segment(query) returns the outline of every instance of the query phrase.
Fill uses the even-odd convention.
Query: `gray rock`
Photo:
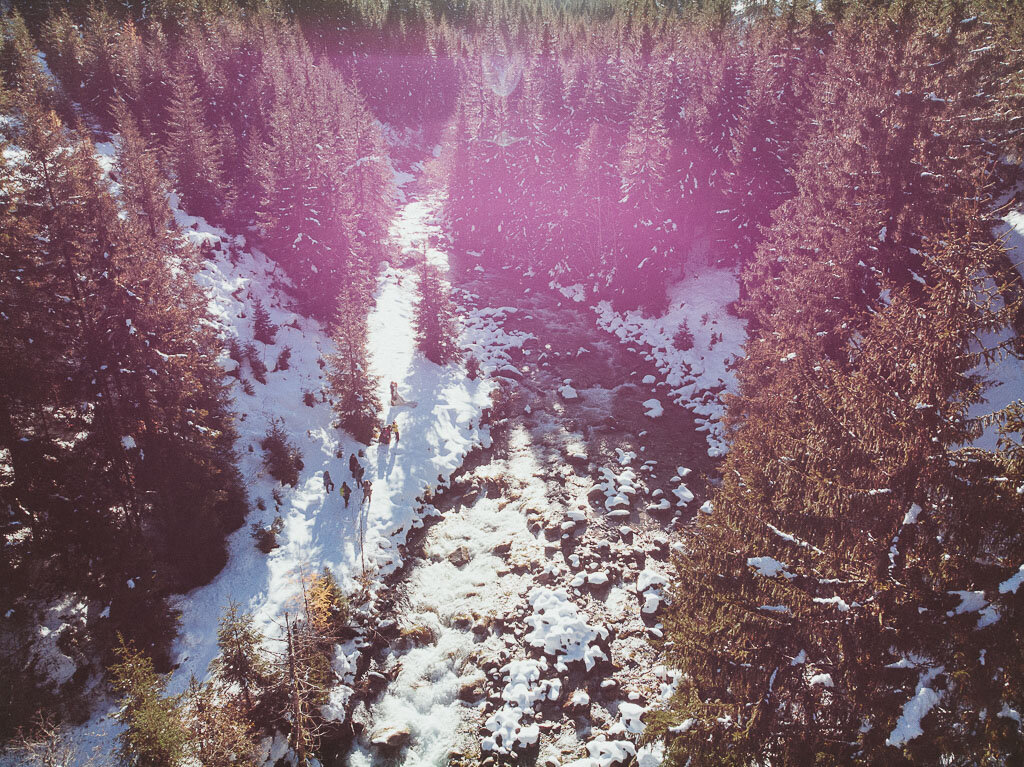
[[[455,566],[461,568],[470,562],[472,558],[472,554],[466,546],[459,546],[447,556],[448,560]]]
[[[504,541],[499,543],[492,549],[492,553],[498,556],[505,556],[509,554],[511,550],[512,545],[510,541]]]
[[[371,744],[377,748],[389,750],[397,750],[403,748],[408,745],[412,737],[410,729],[405,725],[385,725],[372,732],[370,740]]]

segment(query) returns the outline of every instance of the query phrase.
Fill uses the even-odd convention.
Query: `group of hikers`
[[[372,496],[372,481],[364,479],[365,469],[360,459],[364,451],[350,455],[349,468],[355,486],[360,488],[362,492],[362,504],[369,504]],[[392,437],[397,444],[400,438],[397,421],[393,421],[379,432],[379,441],[383,444],[390,444]],[[353,489],[344,480],[338,489],[347,509]],[[325,470],[323,474],[324,489],[328,495],[332,493],[336,487],[329,471]],[[391,394],[392,406],[401,401],[395,382],[391,382]]]
[[[379,437],[380,444],[390,444],[392,437],[394,438],[395,443],[398,443],[400,435],[397,422],[393,422],[385,427],[381,430]]]
[[[362,503],[369,504],[372,494],[372,483],[364,478],[365,470],[357,454],[350,455],[349,468],[355,485],[361,488],[362,494]],[[347,509],[353,489],[344,480],[338,489]],[[333,493],[335,486],[329,470],[324,470],[323,479],[325,491],[329,494]]]

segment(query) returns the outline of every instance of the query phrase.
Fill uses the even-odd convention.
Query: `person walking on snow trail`
[[[372,483],[368,480],[363,480],[362,485],[363,503],[369,504],[371,499],[372,493]]]
[[[362,480],[362,475],[366,474],[366,469],[359,460],[359,458],[353,452],[352,457],[348,461],[348,467],[356,484],[359,484]],[[359,455],[362,455],[360,450]]]
[[[389,428],[394,438],[396,445],[399,441],[400,436],[397,421],[394,421]]]
[[[351,489],[346,482],[343,481],[342,485],[340,487],[340,494],[344,501],[345,508],[348,508],[350,496],[351,496]]]
[[[328,494],[332,493],[335,487],[329,471],[325,470],[323,476],[323,482],[326,493]]]

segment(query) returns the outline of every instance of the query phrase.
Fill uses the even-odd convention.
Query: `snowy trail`
[[[398,421],[402,441],[388,446],[374,444],[365,449],[366,478],[374,485],[370,504],[364,504],[348,469],[348,457],[363,447],[332,427],[333,416],[328,401],[303,406],[302,391],[321,391],[326,384],[318,361],[333,351],[333,344],[317,324],[283,310],[284,297],[255,278],[275,268],[255,253],[249,270],[243,258],[233,275],[209,273],[229,265],[214,261],[205,274],[226,331],[249,343],[251,329],[238,321],[246,312],[233,293],[242,286],[265,302],[279,327],[277,339],[265,356],[272,361],[286,344],[292,351],[290,370],[269,374],[266,386],[255,384],[256,396],[245,395],[235,383],[243,471],[253,504],[266,506],[266,511],[255,510],[248,521],[268,525],[276,514],[284,519],[276,550],[265,556],[254,548],[246,527],[233,534],[228,565],[212,583],[187,595],[177,604],[183,613],[183,628],[177,644],[182,668],[174,677],[178,685],[186,684],[189,672],[201,677],[216,651],[216,621],[229,598],[238,601],[256,614],[259,625],[268,636],[279,636],[282,613],[297,606],[302,578],[328,566],[350,592],[365,567],[379,579],[402,565],[397,549],[411,529],[420,524],[417,498],[428,487],[455,471],[472,448],[490,438],[477,428],[480,410],[489,403],[487,385],[468,381],[459,368],[440,368],[416,357],[413,325],[414,279],[390,267],[383,272],[368,323],[373,372],[378,376],[384,421]],[[281,487],[265,473],[258,444],[275,417],[301,451],[305,467],[294,490]],[[346,480],[354,491],[347,508],[338,494],[326,495],[322,475],[329,470],[337,485]],[[419,408],[390,408],[390,382],[422,402]],[[191,238],[227,237],[203,222]],[[181,214],[178,221],[187,226],[198,220]]]
[[[172,194],[177,220],[190,242],[212,247],[197,278],[211,296],[210,309],[224,337],[251,351],[267,368],[262,382],[244,352],[242,362],[222,357],[236,416],[237,452],[251,507],[245,524],[228,538],[226,567],[209,583],[173,600],[181,615],[180,630],[171,650],[175,665],[168,691],[182,692],[192,674],[203,680],[217,651],[217,625],[226,606],[233,600],[251,614],[271,645],[282,636],[284,613],[300,610],[302,581],[328,567],[348,594],[356,591],[365,567],[373,589],[382,588],[385,578],[404,564],[400,551],[410,531],[423,525],[422,515],[433,511],[418,500],[427,489],[447,480],[476,446],[490,444],[489,429],[480,427],[480,414],[490,403],[491,382],[470,380],[459,366],[437,367],[416,353],[413,321],[415,278],[412,272],[388,266],[384,269],[368,321],[373,373],[379,377],[384,422],[397,421],[402,438],[398,444],[363,446],[335,428],[322,361],[335,350],[323,326],[291,310],[286,278],[276,264],[244,241],[179,210]],[[303,468],[294,487],[283,486],[267,473],[261,442],[275,421],[302,457]],[[76,734],[82,754],[110,754],[120,727],[113,718],[116,702],[108,700]],[[360,504],[361,494],[349,473],[348,458],[359,449],[365,449],[364,467],[373,487],[370,504]],[[266,307],[277,330],[273,343],[255,342],[252,307],[257,299]],[[332,702],[340,719],[351,691],[351,669],[342,666]],[[256,548],[250,527],[269,528],[277,521],[274,549],[265,554]],[[354,490],[347,508],[338,492],[326,494],[322,476],[329,470],[337,487],[345,480]],[[390,382],[395,382],[401,394],[419,405],[390,407]],[[289,365],[276,365],[286,347],[290,353]]]

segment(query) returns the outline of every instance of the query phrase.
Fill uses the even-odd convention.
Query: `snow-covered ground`
[[[335,349],[322,325],[293,311],[286,290],[289,281],[276,264],[244,241],[181,211],[172,194],[175,216],[189,242],[212,248],[196,279],[209,292],[211,313],[224,337],[252,347],[267,368],[265,384],[256,381],[248,359],[241,365],[226,355],[221,359],[229,381],[238,435],[237,452],[251,507],[246,524],[228,538],[228,563],[212,582],[176,599],[175,606],[181,613],[180,632],[172,649],[177,666],[168,686],[172,693],[183,690],[192,674],[202,679],[216,653],[217,623],[230,600],[254,614],[257,627],[272,639],[282,635],[284,613],[300,609],[301,580],[329,567],[345,591],[353,592],[365,569],[373,590],[403,563],[398,549],[432,509],[418,500],[426,490],[445,483],[474,447],[490,444],[489,428],[480,424],[481,413],[491,404],[492,383],[486,378],[471,380],[458,364],[440,368],[417,353],[412,318],[416,295],[415,273],[387,265],[380,277],[369,319],[369,343],[373,372],[379,379],[383,422],[399,424],[400,442],[365,447],[331,425],[334,420],[323,362]],[[261,442],[275,421],[301,455],[303,467],[295,487],[284,487],[266,472]],[[117,728],[109,705],[78,732],[83,754],[111,749]],[[507,343],[497,325],[473,325],[466,343],[499,354]],[[258,299],[266,308],[277,331],[273,343],[265,344],[254,339],[253,308]],[[351,455],[362,448],[365,452],[362,462],[374,489],[366,504],[347,466]],[[278,517],[277,547],[266,555],[256,548],[250,526],[270,527]],[[418,236],[400,216],[392,236],[405,249]],[[327,470],[338,488],[344,480],[354,490],[347,506],[338,491],[326,493],[323,477]],[[389,406],[392,381],[407,404]],[[275,369],[284,349],[291,351],[286,369]],[[106,165],[113,147],[104,144],[100,151]],[[431,260],[438,261],[444,253],[431,252]]]
[[[985,402],[975,405],[970,412],[971,417],[979,418],[998,411],[1012,402],[1024,399],[1024,361],[1010,353],[1002,353],[999,358],[982,371],[993,384],[985,393]],[[1009,212],[1005,217],[1002,233],[1009,255],[1024,278],[1024,207]],[[985,449],[996,449],[998,437],[998,423],[991,423],[984,428],[981,435],[973,444]],[[985,339],[986,345],[991,346],[1007,341],[1014,336],[1011,328]]]
[[[261,299],[279,329],[273,346],[256,343],[270,368],[285,345],[292,350],[289,370],[267,373],[267,385],[254,382],[255,396],[247,395],[237,380],[231,385],[238,417],[240,465],[255,508],[247,522],[269,525],[277,515],[284,519],[278,547],[267,556],[257,551],[245,527],[232,537],[229,564],[212,583],[185,596],[178,605],[184,614],[178,653],[190,671],[202,672],[215,652],[215,633],[209,630],[228,599],[239,601],[256,614],[259,626],[270,635],[276,634],[277,623],[298,595],[301,576],[329,566],[345,589],[352,590],[364,566],[379,578],[402,565],[397,549],[425,510],[417,498],[454,472],[471,449],[489,440],[486,428],[479,428],[479,414],[489,403],[489,383],[469,380],[458,366],[440,368],[417,355],[412,320],[416,280],[389,266],[381,276],[368,324],[373,373],[378,376],[384,423],[398,422],[401,438],[397,444],[368,446],[362,461],[374,489],[367,505],[357,490],[346,508],[340,494],[326,495],[322,474],[329,470],[336,485],[357,485],[347,469],[350,455],[364,447],[331,426],[334,417],[329,402],[321,401],[327,382],[318,362],[333,351],[333,345],[318,323],[290,312],[284,295],[272,285],[285,282],[278,269],[259,253],[243,252],[234,265],[226,255],[214,257],[200,275],[222,327],[245,344],[252,342],[251,305]],[[259,443],[275,418],[301,453],[305,467],[295,488],[283,488],[265,473]],[[178,218],[193,241],[230,237],[179,212]],[[405,400],[419,404],[389,407],[391,381]],[[314,392],[316,403],[303,404],[303,393]],[[284,502],[274,502],[275,491]]]

